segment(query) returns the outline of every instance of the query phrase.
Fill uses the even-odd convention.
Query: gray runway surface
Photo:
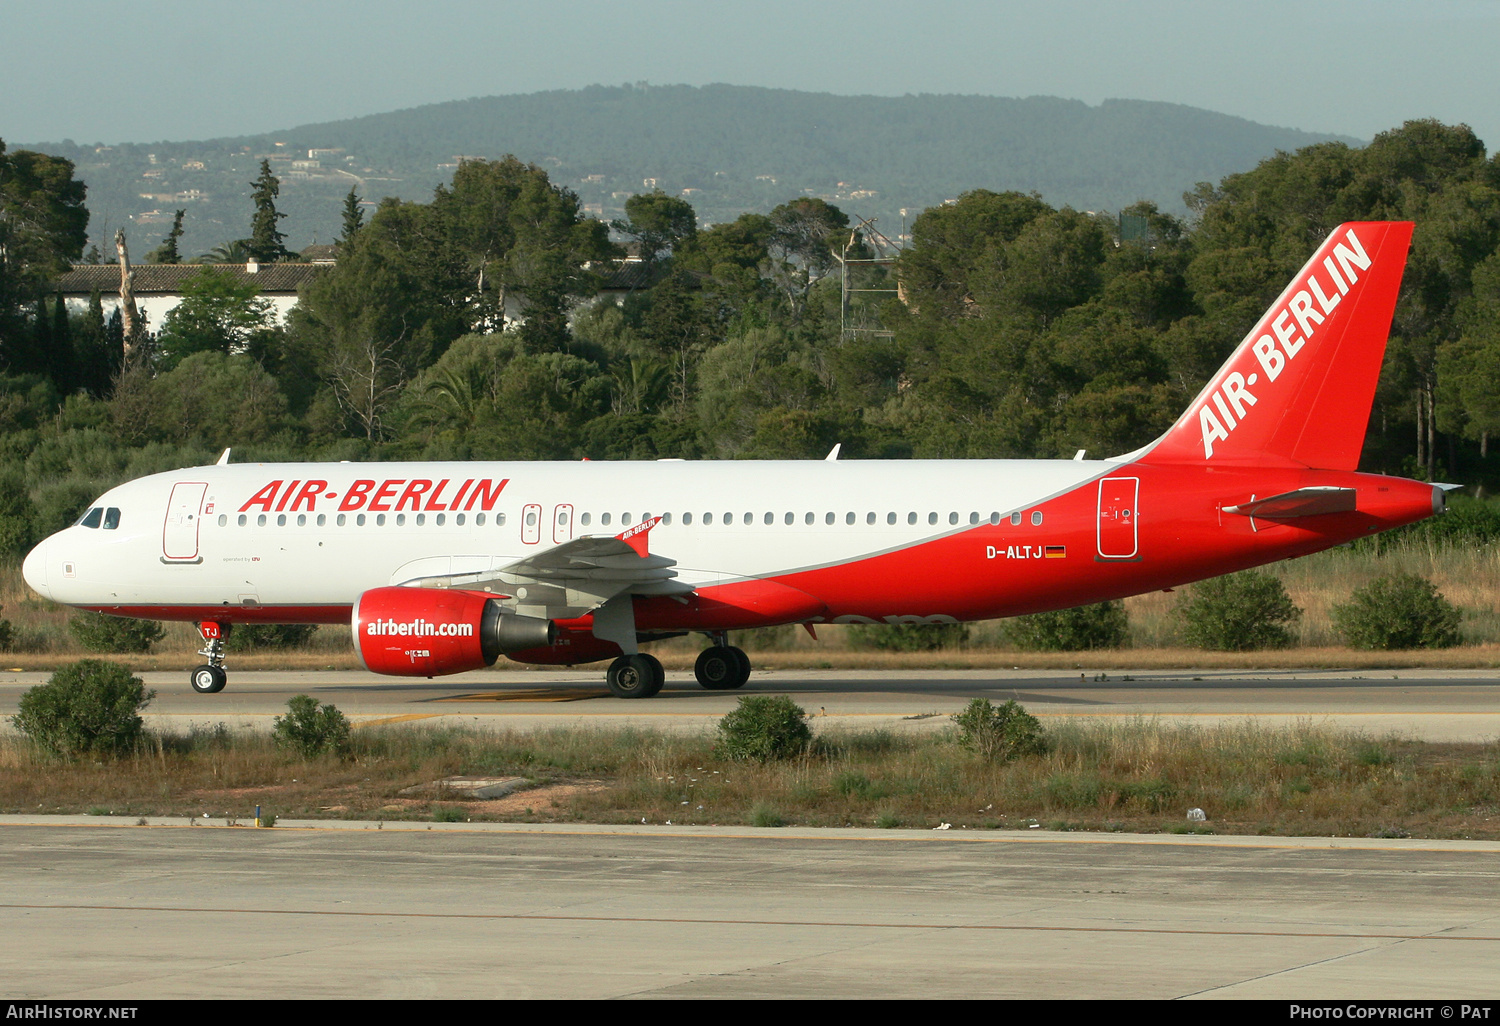
[[[393,679],[360,672],[232,672],[228,689],[217,695],[194,695],[183,672],[141,674],[158,693],[147,714],[157,726],[221,723],[268,729],[290,696],[304,692],[336,705],[357,723],[446,719],[515,728],[581,723],[644,723],[667,729],[695,729],[710,725],[736,705],[738,694],[787,694],[822,721],[853,726],[894,725],[917,729],[948,725],[947,717],[975,697],[1018,700],[1039,717],[1161,717],[1206,722],[1252,718],[1270,725],[1311,719],[1381,734],[1391,731],[1434,740],[1490,741],[1500,737],[1500,672],[1467,670],[1319,671],[1044,671],[1026,670],[905,671],[759,670],[743,692],[707,692],[686,673],[670,673],[664,691],[653,699],[628,701],[610,697],[597,671],[483,671],[430,681]],[[47,678],[43,673],[0,674],[0,718],[13,711],[24,689]]]
[[[475,827],[296,829],[76,824],[39,827],[10,816],[0,822],[0,989],[6,998],[749,997],[898,998],[1500,998],[1500,845],[1490,843],[1206,838],[835,830]]]
[[[1500,843],[1133,837],[1116,835],[713,828],[552,828],[431,824],[245,828],[0,817],[0,996],[18,998],[283,997],[1061,997],[1500,998]],[[1470,671],[1114,673],[1012,671],[776,671],[757,674],[746,693],[787,693],[826,724],[939,727],[972,697],[1017,698],[1042,717],[1156,716],[1202,722],[1250,717],[1265,723],[1310,720],[1439,739],[1492,740],[1500,735],[1500,674]],[[224,722],[264,729],[297,692],[335,703],[357,723],[459,720],[495,727],[622,723],[697,730],[735,706],[736,695],[702,691],[686,674],[674,674],[658,699],[625,702],[608,697],[595,672],[504,671],[409,683],[358,673],[241,673],[216,697],[191,694],[181,673],[144,674],[159,693],[147,716],[163,726]],[[46,674],[0,676],[0,717]]]

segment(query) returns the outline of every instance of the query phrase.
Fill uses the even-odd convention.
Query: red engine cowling
[[[353,607],[352,629],[355,648],[366,668],[379,674],[429,677],[456,673],[492,665],[502,653],[551,645],[556,631],[551,620],[518,615],[505,610],[490,593],[414,587],[384,587],[364,592]]]

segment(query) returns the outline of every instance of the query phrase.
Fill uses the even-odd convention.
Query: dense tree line
[[[131,476],[210,460],[230,444],[246,459],[436,459],[819,458],[838,442],[846,458],[1110,456],[1143,445],[1166,428],[1328,232],[1343,220],[1408,218],[1418,223],[1363,467],[1481,485],[1496,476],[1488,438],[1500,428],[1500,170],[1467,128],[1413,121],[1359,150],[1331,142],[1284,154],[1192,192],[1187,221],[1142,202],[1110,216],[1054,208],[1037,196],[974,190],[915,219],[912,243],[891,267],[861,265],[861,287],[899,289],[899,294],[865,293],[849,320],[881,331],[844,331],[838,260],[870,255],[869,242],[837,207],[807,196],[704,228],[687,200],[657,192],[636,195],[611,227],[583,215],[577,195],[519,159],[464,163],[428,204],[387,198],[367,221],[348,196],[337,264],[307,285],[288,324],[278,325],[250,290],[205,270],[156,338],[122,366],[118,333],[98,310],[61,317],[46,284],[83,246],[82,187],[65,161],[0,151],[0,298],[0,478],[0,546],[10,551],[67,521],[101,489]],[[644,274],[624,300],[596,297],[625,243],[637,248]]]

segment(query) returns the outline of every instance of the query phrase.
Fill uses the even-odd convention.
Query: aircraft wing
[[[535,615],[557,617],[581,615],[620,595],[689,595],[694,587],[676,579],[675,560],[648,552],[648,534],[661,518],[653,518],[614,536],[584,535],[536,552],[503,566],[466,572],[414,576],[396,583],[422,587],[486,590]]]
[[[675,561],[664,556],[640,553],[629,542],[614,536],[581,536],[534,554],[500,568],[497,572],[502,575],[562,586],[585,592],[614,594],[628,589],[637,594],[686,594],[693,588],[685,583],[673,581]]]
[[[1356,511],[1356,492],[1353,488],[1325,487],[1307,487],[1268,497],[1251,500],[1237,505],[1224,507],[1225,512],[1266,519],[1289,518]]]

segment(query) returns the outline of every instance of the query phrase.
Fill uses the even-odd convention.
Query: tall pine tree
[[[186,210],[179,209],[175,213],[173,225],[167,236],[159,247],[147,254],[146,261],[150,263],[169,264],[178,264],[182,262],[179,247],[179,241],[184,233],[183,222]]]
[[[268,160],[263,160],[259,176],[251,184],[253,188],[252,197],[255,207],[247,249],[250,258],[260,262],[274,262],[290,255],[284,246],[285,235],[278,230],[278,221],[286,216],[276,210],[275,202],[279,195],[279,179],[272,174]]]
[[[338,245],[342,246],[350,242],[364,226],[363,211],[360,205],[360,200],[352,186],[344,201],[342,233],[337,241]]]
[[[55,294],[50,349],[48,353],[48,370],[60,394],[68,395],[79,386],[69,319],[65,299],[60,291]]]

